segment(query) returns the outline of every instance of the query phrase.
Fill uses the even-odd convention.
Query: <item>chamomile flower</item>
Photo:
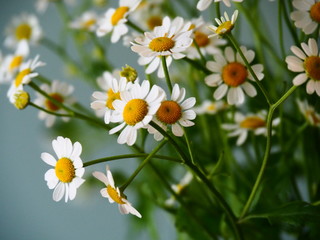
[[[99,112],[102,112],[104,116],[104,120],[106,124],[109,124],[110,122],[111,115],[114,110],[113,104],[114,100],[119,99],[120,99],[120,93],[124,91],[128,91],[132,86],[132,83],[127,81],[126,78],[122,77],[120,79],[116,79],[112,74],[108,72],[104,72],[102,77],[98,78],[98,83],[100,87],[105,91],[103,92],[99,91],[95,91],[91,96],[95,99],[94,100],[91,104],[91,108]]]
[[[302,100],[297,100],[298,107],[300,111],[303,115],[310,125],[318,127],[320,127],[320,112],[316,112],[314,107],[307,102],[307,100],[301,101]]]
[[[13,54],[8,55],[4,58],[0,68],[0,83],[6,82],[10,82],[14,77],[16,73],[26,57],[27,57],[29,53],[29,49],[28,44],[25,40],[19,42],[16,52]]]
[[[11,103],[14,103],[14,96],[17,91],[19,91],[23,90],[23,86],[24,84],[28,84],[31,80],[33,78],[39,75],[38,74],[38,73],[33,71],[37,68],[46,64],[40,61],[39,60],[39,55],[38,55],[33,59],[31,59],[27,62],[23,63],[20,67],[19,71],[16,76],[11,85],[8,91],[7,95]]]
[[[196,116],[195,112],[191,109],[195,104],[196,101],[194,97],[192,97],[185,99],[185,93],[186,93],[184,88],[180,88],[178,84],[175,84],[172,91],[171,100],[166,100],[162,101],[160,106],[155,115],[153,121],[165,130],[166,130],[168,125],[170,125],[174,135],[179,137],[183,136],[184,132],[182,127],[189,127],[195,124],[189,120],[194,120]],[[155,140],[160,141],[163,137],[161,133],[151,126],[148,126],[149,133],[154,134]]]
[[[93,176],[105,184],[106,187],[102,188],[100,192],[103,198],[108,198],[109,202],[112,203],[116,202],[118,205],[119,210],[121,214],[129,214],[129,213],[136,216],[140,218],[142,217],[141,215],[121,193],[118,187],[115,187],[115,183],[111,172],[108,166],[107,164],[106,169],[106,176],[104,173],[97,171],[93,172]]]
[[[45,173],[44,177],[48,185],[49,189],[54,189],[53,194],[53,201],[60,201],[65,195],[65,203],[69,200],[73,200],[76,196],[77,190],[82,184],[85,180],[82,178],[84,174],[85,170],[80,156],[82,151],[82,145],[78,142],[72,143],[70,139],[59,136],[52,141],[52,146],[55,152],[57,159],[52,155],[46,152],[41,154],[41,159],[49,165],[55,167],[50,169]]]
[[[234,124],[222,124],[222,128],[226,130],[231,131],[228,135],[230,137],[238,137],[237,142],[236,140],[236,145],[239,146],[243,144],[247,138],[249,131],[251,131],[256,135],[267,135],[267,128],[266,123],[267,113],[266,111],[262,111],[256,114],[252,114],[242,115],[244,114],[238,112],[236,113],[234,118],[235,122]],[[273,126],[277,126],[280,122],[280,118],[277,118],[273,120],[272,124]]]
[[[71,95],[74,90],[73,86],[66,83],[55,80],[51,85],[43,84],[39,87],[51,97],[60,103],[69,106],[75,102],[75,99]],[[54,103],[50,100],[41,94],[37,92],[36,93],[37,98],[34,101],[35,104],[51,112],[62,114],[67,114],[67,111],[62,108]],[[43,111],[40,111],[38,115],[39,119],[45,121],[46,127],[52,127],[56,120],[56,116]],[[67,117],[60,118],[64,121],[68,121],[70,119]]]
[[[245,100],[245,92],[248,96],[252,97],[256,96],[257,92],[255,88],[248,80],[253,81],[255,80],[248,70],[243,60],[239,54],[234,52],[234,50],[230,47],[226,47],[224,53],[224,57],[222,54],[218,54],[214,55],[215,61],[208,61],[206,66],[213,74],[208,75],[205,79],[206,85],[213,87],[219,86],[214,92],[213,97],[217,100],[221,100],[226,94],[228,104],[233,105],[237,105],[242,104]],[[263,70],[263,65],[259,64],[255,64],[251,66],[251,67],[258,79],[260,80],[264,77]],[[241,49],[249,64],[253,61],[255,54],[253,50],[248,50],[242,46]]]
[[[150,89],[150,84],[148,80],[144,80],[141,85],[139,83],[135,83],[132,87],[130,91],[125,91],[120,93],[120,99],[114,100],[113,102],[113,106],[115,110],[111,117],[110,122],[120,122],[120,125],[117,126],[109,131],[110,134],[113,134],[121,130],[122,130],[118,138],[118,143],[121,144],[127,143],[130,146],[134,144],[137,138],[137,130],[143,127],[147,127],[153,116],[156,112],[160,106],[160,104],[164,97],[164,93],[162,89],[155,85]]]
[[[290,71],[301,73],[296,76],[293,80],[293,84],[297,86],[301,85],[306,82],[307,82],[306,86],[306,90],[308,94],[313,94],[315,91],[319,97],[320,95],[320,67],[319,69],[320,61],[318,46],[316,40],[312,38],[308,39],[308,44],[304,43],[301,43],[302,50],[296,46],[292,46],[290,49],[296,56],[286,56],[286,62]]]
[[[126,25],[128,15],[137,8],[141,0],[120,0],[118,9],[111,8],[105,13],[104,17],[99,20],[101,21],[98,21],[98,28],[96,32],[97,36],[101,37],[102,36],[106,35],[108,33],[112,32],[111,41],[113,43],[118,42],[119,39],[128,32],[128,28]]]
[[[82,15],[74,20],[69,24],[70,28],[81,30],[88,31],[92,32],[96,30],[98,17],[96,13],[92,11],[87,11],[83,13],[82,14]]]
[[[215,114],[221,110],[222,110],[228,107],[228,105],[223,101],[218,101],[204,100],[202,104],[193,108],[196,114],[208,114],[212,115]]]
[[[211,25],[207,27],[215,34],[209,35],[209,37],[217,37],[222,36],[228,33],[233,29],[238,16],[238,10],[235,10],[231,18],[231,20],[226,12],[224,12],[224,18],[223,15],[220,19],[216,18],[215,19],[215,20],[218,25],[218,26]]]
[[[292,20],[293,20],[296,27],[302,29],[302,31],[306,34],[310,34],[314,32],[317,28],[319,26],[320,20],[320,2],[317,0],[293,0],[292,4],[297,10],[292,12],[290,16]]]
[[[40,39],[42,36],[42,30],[39,24],[39,22],[36,16],[32,14],[28,14],[24,13],[19,16],[17,16],[13,17],[11,22],[8,27],[7,26],[6,33],[7,37],[6,37],[4,42],[5,46],[9,48],[16,49],[20,41],[24,40],[33,45],[37,43]]]
[[[209,7],[213,0],[199,0],[197,4],[197,9],[201,11],[203,11],[207,9]],[[227,7],[230,7],[231,6],[230,0],[214,0],[214,2],[218,2],[222,1]],[[241,2],[244,0],[231,0],[231,1],[236,2]]]

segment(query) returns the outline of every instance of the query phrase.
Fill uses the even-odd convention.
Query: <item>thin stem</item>
[[[153,157],[168,141],[167,139],[164,139],[157,147],[153,149],[150,153],[143,161],[130,177],[120,188],[120,191],[123,192],[127,187],[134,179],[144,167]]]
[[[169,73],[168,70],[167,64],[166,61],[166,56],[161,56],[162,64],[164,72],[167,85],[169,89],[170,93],[172,93],[172,86]]]
[[[195,68],[202,71],[203,72],[208,75],[209,73],[210,75],[210,71],[206,68],[206,66],[199,62],[195,60],[191,59],[187,57],[184,57],[183,60],[187,62],[193,66]]]
[[[145,31],[135,24],[129,20],[127,20],[126,24],[133,29],[140,33],[144,34]]]
[[[285,51],[283,37],[283,30],[282,19],[282,15],[283,9],[282,11],[283,6],[282,3],[284,1],[278,1],[278,24],[279,40],[280,46],[282,58],[286,57],[285,56]]]
[[[73,115],[67,114],[63,114],[50,111],[37,105],[32,102],[29,102],[29,105],[47,113],[53,115],[60,117],[73,117]]]
[[[221,17],[220,4],[220,2],[216,2],[215,5],[216,10],[216,14],[217,16],[215,17],[220,18]]]
[[[206,64],[206,60],[204,56],[201,51],[200,47],[199,46],[195,40],[194,38],[193,43],[195,46],[198,53],[200,57],[201,62],[204,66]]]
[[[189,153],[191,160],[192,163],[195,164],[194,159],[194,158],[192,150],[190,141],[187,134],[186,130],[184,128],[184,135],[187,145]]]

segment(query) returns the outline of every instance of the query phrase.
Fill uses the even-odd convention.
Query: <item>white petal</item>
[[[306,90],[308,94],[313,94],[315,90],[315,81],[311,79],[312,80],[309,80],[306,86]]]
[[[107,176],[103,173],[98,171],[96,171],[92,173],[93,176],[105,184],[106,186],[110,184],[109,183]]]
[[[245,92],[248,96],[253,97],[257,95],[257,92],[255,88],[251,83],[247,82],[246,82],[242,84],[242,87]]]
[[[298,86],[304,83],[308,78],[307,74],[305,73],[300,73],[302,74],[298,74],[293,80],[293,84],[297,86]]]
[[[183,136],[184,132],[183,129],[180,125],[176,123],[177,124],[173,124],[172,127],[172,131],[174,135],[179,137]]]
[[[224,97],[227,92],[228,88],[229,87],[225,84],[223,84],[219,86],[215,91],[213,95],[213,97],[217,100],[219,100]]]
[[[53,200],[56,201],[60,201],[62,198],[65,192],[65,184],[61,182],[59,182],[59,183],[56,187],[53,192]]]
[[[50,154],[45,152],[41,154],[41,158],[43,161],[49,165],[54,166],[56,165],[56,159]]]

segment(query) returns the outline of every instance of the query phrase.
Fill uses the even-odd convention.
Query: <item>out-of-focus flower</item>
[[[232,15],[231,20],[226,12],[224,12],[224,18],[223,15],[220,19],[216,18],[215,19],[215,20],[218,25],[218,26],[211,25],[207,27],[215,33],[211,35],[209,35],[209,37],[213,37],[222,36],[228,33],[233,29],[238,16],[238,9],[237,11],[236,9]]]
[[[106,187],[102,188],[100,192],[103,198],[108,198],[109,202],[112,203],[116,202],[118,205],[119,210],[121,214],[129,214],[129,213],[136,216],[140,218],[142,217],[140,213],[136,210],[126,198],[122,196],[120,191],[118,187],[115,187],[113,176],[107,164],[106,169],[106,176],[104,173],[100,172],[97,171],[93,172],[93,176],[105,184]]]
[[[314,107],[310,105],[307,101],[308,100],[300,101],[302,100],[297,100],[297,103],[300,111],[309,123],[309,124],[313,126],[320,127],[320,113],[316,112]]]
[[[134,83],[138,78],[138,74],[136,70],[132,67],[126,64],[126,66],[121,68],[123,69],[120,72],[120,76],[126,78],[127,81],[130,82]]]
[[[75,102],[75,100],[71,95],[74,90],[74,86],[56,80],[52,82],[51,86],[47,84],[42,84],[40,87],[41,89],[58,102],[67,106],[69,106]],[[34,101],[34,103],[43,108],[51,112],[61,114],[67,114],[66,110],[57,105],[49,99],[37,92],[36,93],[37,97]],[[44,120],[46,127],[52,127],[56,120],[57,116],[48,113],[41,110],[38,115],[39,119]],[[67,121],[70,119],[67,117],[61,117],[62,121]]]
[[[50,169],[46,172],[44,177],[48,185],[49,189],[54,189],[53,194],[53,201],[60,201],[65,194],[65,203],[69,200],[73,200],[75,198],[77,190],[82,184],[85,181],[82,177],[85,171],[82,161],[80,157],[82,150],[82,145],[78,142],[72,143],[70,139],[59,136],[52,141],[52,146],[57,156],[57,159],[49,153],[45,152],[41,154],[41,159],[49,165],[55,167]]]
[[[197,4],[197,9],[201,11],[204,11],[205,10],[209,7],[213,0],[199,0]],[[230,7],[231,5],[230,1],[237,2],[241,2],[244,0],[214,0],[214,2],[218,2],[222,1],[227,7]]]
[[[70,26],[70,28],[76,29],[93,32],[94,31],[96,31],[97,27],[97,23],[98,17],[96,13],[92,11],[87,11],[83,13],[82,14],[82,15],[71,22],[69,26]]]
[[[35,7],[37,11],[38,12],[43,14],[47,9],[50,2],[52,2],[65,1],[63,2],[69,5],[74,5],[76,2],[76,0],[37,0],[35,4]]]
[[[228,105],[223,101],[218,101],[205,100],[202,104],[193,108],[196,114],[211,114],[211,115],[215,114],[219,111],[224,109],[228,107]]]
[[[222,54],[218,54],[214,55],[215,61],[208,61],[206,66],[213,74],[207,76],[205,79],[206,85],[214,87],[218,86],[213,95],[216,100],[221,100],[226,94],[228,104],[233,105],[238,105],[243,103],[245,99],[244,91],[248,96],[253,97],[257,94],[255,87],[247,80],[255,81],[253,77],[246,67],[245,63],[239,54],[234,52],[234,50],[230,47],[226,47],[224,53],[224,57]],[[258,79],[260,80],[264,77],[262,64],[255,64],[251,66]],[[243,53],[249,64],[253,61],[255,54],[253,50],[248,50],[242,46],[241,49]]]
[[[313,94],[315,91],[319,97],[320,95],[320,59],[318,50],[318,46],[316,40],[311,37],[308,41],[308,45],[305,43],[301,43],[302,50],[296,46],[293,46],[289,49],[297,56],[287,56],[286,61],[289,70],[295,72],[303,72],[296,76],[293,80],[293,84],[297,86],[307,82],[306,86],[306,90],[308,94]]]

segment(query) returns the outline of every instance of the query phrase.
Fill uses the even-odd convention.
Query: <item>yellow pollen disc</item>
[[[88,29],[97,22],[96,21],[95,19],[90,19],[82,23],[82,27],[85,29]]]
[[[50,100],[48,99],[46,99],[45,104],[46,108],[51,111],[53,112],[58,110],[61,108],[58,106]],[[57,93],[53,93],[49,95],[51,96],[51,97],[57,101],[61,103],[65,102],[64,101],[64,97]]]
[[[195,41],[199,47],[203,47],[207,46],[210,42],[209,37],[208,39],[208,35],[206,35],[206,34],[199,31],[197,31],[193,34],[195,35],[194,38]]]
[[[154,51],[157,52],[168,51],[174,47],[175,43],[171,38],[165,37],[156,37],[158,38],[154,38],[149,44],[149,48]]]
[[[222,35],[227,33],[231,31],[232,30],[234,26],[231,22],[232,21],[227,21],[225,22],[224,22],[220,25],[219,25],[215,31],[218,35]]]
[[[162,122],[166,124],[173,124],[175,123],[181,118],[182,114],[182,110],[180,105],[176,102],[167,100],[162,102],[156,114],[157,119]]]
[[[216,105],[214,104],[209,104],[211,105],[207,106],[207,110],[212,111],[216,109]]]
[[[21,85],[24,77],[30,73],[31,73],[31,69],[27,68],[27,69],[22,70],[24,71],[19,72],[17,76],[16,75],[15,83],[15,87],[17,87]]]
[[[316,56],[311,56],[306,58],[304,63],[305,69],[307,73],[312,79],[320,81],[320,57]]]
[[[312,6],[310,10],[310,15],[312,19],[318,23],[320,23],[320,2],[318,2],[313,5]]]
[[[111,18],[111,24],[114,26],[124,17],[125,13],[129,11],[129,7],[125,6],[124,6],[117,8]]]
[[[30,39],[32,31],[32,29],[28,24],[24,23],[16,27],[15,31],[15,35],[18,40],[29,39]]]
[[[108,185],[106,191],[107,189],[107,192],[111,199],[115,201],[116,203],[121,204],[125,204],[125,203],[119,195],[115,188],[111,187],[111,185]]]
[[[67,158],[60,158],[57,162],[55,167],[55,171],[56,175],[60,181],[66,183],[70,182],[74,179],[75,175],[75,169],[73,164],[71,160]]]
[[[10,70],[8,71],[13,71],[15,69],[20,66],[23,60],[23,56],[15,56],[12,60],[10,64],[8,69]]]
[[[260,117],[254,116],[250,116],[252,117],[248,117],[245,119],[240,123],[240,127],[243,128],[252,129],[252,130],[256,129],[260,127],[264,127],[266,124],[266,122],[262,119]]]
[[[155,27],[163,25],[162,24],[162,18],[159,16],[151,16],[147,21],[147,25],[150,30],[153,30]]]
[[[236,87],[244,83],[248,75],[247,68],[246,70],[245,66],[240,63],[236,62],[232,62],[224,66],[222,72],[222,78],[224,82],[228,85],[232,87]]]
[[[112,104],[114,100],[118,99],[122,99],[120,97],[120,92],[118,92],[114,93],[112,89],[110,88],[107,93],[108,99],[107,97],[106,106],[107,107],[112,110],[114,110],[114,108]]]
[[[133,126],[144,119],[148,112],[148,105],[146,101],[141,99],[133,99],[129,101],[124,108],[123,113],[123,118],[125,122],[129,125]]]

